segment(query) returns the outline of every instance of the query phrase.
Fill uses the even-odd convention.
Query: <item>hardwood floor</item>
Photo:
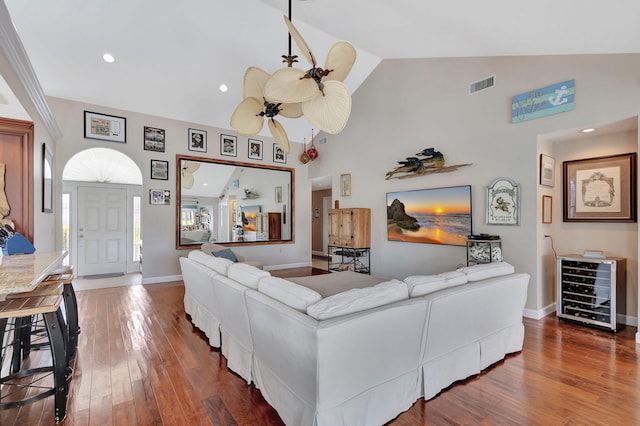
[[[200,331],[192,326],[183,309],[183,285],[178,282],[172,283],[81,291],[77,292],[82,331],[71,386],[67,417],[63,425],[282,425],[276,412],[264,400],[259,391],[228,370],[219,350],[211,349]],[[553,315],[538,321],[525,319],[526,334],[523,351],[508,357],[479,375],[454,385],[430,401],[420,400],[389,424],[396,425],[623,425],[640,424],[640,368],[634,327],[627,327],[616,334],[558,321]],[[53,397],[32,404],[0,412],[0,425],[53,425]],[[272,271],[274,275],[287,275],[291,271]]]

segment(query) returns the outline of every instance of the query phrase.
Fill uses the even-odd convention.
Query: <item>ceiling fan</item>
[[[200,168],[200,163],[192,162],[188,161],[184,161],[184,162],[181,168],[182,179],[181,180],[182,186],[186,189],[192,189],[194,182],[194,178],[193,173]]]
[[[290,34],[303,55],[313,67],[305,72],[292,66],[292,62],[297,62],[294,57],[283,56],[289,66],[276,71],[266,82],[264,88],[264,98],[270,102],[287,104],[296,103],[301,103],[302,111],[305,117],[313,124],[328,133],[335,134],[340,132],[345,126],[351,112],[351,96],[347,87],[343,82],[355,62],[356,56],[356,50],[351,44],[345,41],[339,41],[332,46],[327,56],[324,68],[318,66],[316,59],[307,44],[288,17],[283,16]]]
[[[265,99],[264,92],[264,86],[270,75],[265,71],[257,67],[249,67],[245,73],[243,81],[243,99],[232,114],[230,122],[233,129],[240,134],[248,136],[256,135],[262,129],[266,118],[269,129],[276,142],[284,152],[289,153],[289,142],[287,134],[280,122],[275,120],[275,116],[280,115],[290,118],[297,118],[303,115],[300,103],[273,103]]]

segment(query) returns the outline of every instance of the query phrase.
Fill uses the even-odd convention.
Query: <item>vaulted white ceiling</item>
[[[98,1],[74,0],[4,0],[46,95],[69,99],[229,129],[229,117],[242,96],[242,77],[247,67],[258,66],[271,73],[283,66],[280,56],[287,53],[287,32],[281,16],[287,14],[288,0],[162,0],[148,1],[120,0]],[[396,58],[615,53],[640,53],[640,2],[633,0],[600,1],[592,0],[539,0],[535,2],[515,2],[511,0],[433,2],[422,0],[373,1],[357,0],[293,0],[292,19],[322,65],[331,45],[338,40],[348,40],[357,48],[358,60],[346,83],[354,92],[382,59]],[[311,125],[303,119],[293,120],[281,119],[292,140],[300,142],[311,133]],[[116,56],[116,63],[108,64],[100,59],[106,51]],[[230,88],[225,94],[217,89],[222,82]],[[300,67],[309,68],[302,57]]]

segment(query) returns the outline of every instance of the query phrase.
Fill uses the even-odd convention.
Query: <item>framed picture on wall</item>
[[[222,155],[236,157],[237,155],[237,137],[229,135],[221,134],[220,137],[220,154]]]
[[[553,187],[555,182],[555,160],[554,158],[544,154],[540,154],[540,184],[546,186]]]
[[[262,160],[263,158],[262,145],[263,145],[262,141],[254,139],[249,138],[248,141],[248,158],[253,159]]]
[[[84,138],[101,140],[113,142],[126,143],[126,118],[104,114],[97,113],[88,111],[84,111]]]
[[[508,178],[496,178],[487,188],[486,223],[492,225],[520,225],[520,185]]]
[[[552,196],[544,195],[542,197],[542,223],[545,224],[551,224],[552,222]]]
[[[42,212],[49,213],[53,213],[53,169],[54,165],[53,158],[53,154],[45,142],[42,145],[43,152],[42,175]]]
[[[150,199],[149,201],[151,205],[170,205],[170,190],[150,189],[149,191]]]
[[[632,153],[592,158],[563,162],[563,221],[568,222],[637,222],[636,201],[636,183],[637,153]]]
[[[168,180],[169,170],[169,161],[155,160],[151,159],[151,179]]]
[[[286,154],[282,148],[275,143],[273,145],[273,162],[278,163],[286,163]]]
[[[207,153],[207,133],[206,131],[189,128],[188,131],[188,144],[189,142],[188,149],[191,151],[202,152]]]
[[[165,130],[157,128],[145,126],[144,129],[144,150],[147,150],[159,152],[165,152]]]

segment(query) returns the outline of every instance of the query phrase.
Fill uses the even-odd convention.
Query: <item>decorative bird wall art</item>
[[[436,173],[441,173],[454,171],[461,167],[470,165],[473,163],[462,164],[449,166],[445,166],[445,159],[443,154],[433,148],[427,148],[411,157],[406,157],[405,161],[398,161],[399,166],[385,175],[386,180],[393,178],[400,179],[419,176]]]

